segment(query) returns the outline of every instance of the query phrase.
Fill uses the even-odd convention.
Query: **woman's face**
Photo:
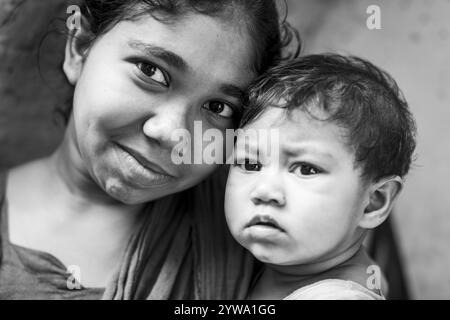
[[[233,126],[232,112],[236,108],[240,108],[240,94],[255,76],[251,67],[252,54],[248,40],[237,28],[207,16],[197,14],[188,16],[171,23],[164,23],[147,16],[135,21],[122,21],[105,34],[95,40],[82,63],[80,70],[72,81],[75,85],[73,108],[73,117],[69,125],[68,133],[83,166],[100,187],[117,200],[130,204],[142,203],[183,190],[196,184],[210,174],[218,165],[198,164],[175,165],[171,159],[172,148],[179,142],[170,138],[175,129],[186,129],[194,137],[194,121],[201,121],[203,131],[214,127],[222,131]],[[65,72],[72,72],[66,56]]]

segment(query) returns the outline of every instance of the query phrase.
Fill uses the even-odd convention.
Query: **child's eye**
[[[296,174],[296,175],[305,176],[315,175],[321,173],[322,171],[316,167],[307,163],[300,163],[296,165],[292,171],[292,172]]]
[[[246,171],[260,171],[262,167],[262,164],[257,161],[254,160],[250,161],[250,159],[246,158],[244,161],[244,163],[237,162],[237,164],[236,165]]]
[[[203,108],[204,108],[215,114],[225,118],[232,118],[234,115],[234,108],[232,107],[228,104],[224,102],[220,101],[209,101],[203,104]]]
[[[142,73],[147,77],[156,82],[164,86],[168,86],[168,82],[164,73],[157,67],[151,64],[144,62],[139,62],[138,61],[137,66]]]

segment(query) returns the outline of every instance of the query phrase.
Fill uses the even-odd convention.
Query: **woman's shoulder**
[[[384,295],[379,295],[372,291],[353,281],[338,279],[326,279],[298,289],[293,292],[283,299],[286,300],[385,300]]]

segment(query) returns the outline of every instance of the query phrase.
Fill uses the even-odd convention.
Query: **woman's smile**
[[[158,186],[164,184],[169,183],[175,179],[175,177],[171,175],[165,170],[153,163],[131,148],[123,146],[119,144],[115,144],[115,150],[118,157],[121,169],[128,183],[138,187],[146,188],[154,186]]]
[[[164,23],[152,18],[141,18],[137,21],[121,21],[91,46],[76,84],[74,96],[73,119],[74,141],[83,156],[84,165],[98,184],[111,196],[125,203],[145,203],[173,193],[187,189],[195,185],[217,169],[218,165],[205,163],[193,166],[177,166],[171,160],[170,154],[177,143],[171,139],[173,131],[181,129],[193,134],[195,121],[201,121],[204,131],[213,128],[221,132],[233,126],[231,107],[240,105],[242,99],[229,87],[243,91],[255,75],[250,68],[249,50],[246,45],[248,36],[236,37],[234,33],[213,18],[197,14],[181,24],[173,24],[170,28]],[[192,47],[192,43],[200,44],[201,50]]]
[[[219,169],[233,148],[226,144],[227,130],[236,129],[242,115],[247,87],[256,77],[281,58],[284,45],[281,33],[282,23],[274,0],[248,1],[134,0],[124,1],[102,0],[86,0],[67,7],[67,38],[62,69],[73,90],[65,90],[61,94],[73,94],[72,100],[55,92],[58,115],[61,110],[67,125],[63,139],[52,155],[15,168],[7,176],[0,172],[0,209],[7,205],[9,229],[15,244],[43,253],[29,259],[27,249],[17,255],[12,241],[4,251],[0,245],[0,299],[98,299],[129,300],[203,299],[225,300],[246,298],[254,263],[228,233],[223,216],[223,193],[226,171]],[[61,7],[48,6],[51,13],[62,14]],[[14,19],[22,30],[25,19]],[[7,40],[13,44],[19,39],[12,34]],[[52,18],[47,13],[38,18]],[[29,268],[39,271],[30,275]],[[192,154],[194,161],[186,161]],[[28,7],[21,11],[34,11]]]

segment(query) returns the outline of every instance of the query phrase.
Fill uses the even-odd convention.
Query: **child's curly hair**
[[[355,162],[362,167],[363,177],[376,180],[387,176],[396,175],[403,177],[408,173],[415,148],[416,125],[405,99],[392,77],[369,62],[358,57],[347,57],[335,54],[326,54],[322,55],[310,55],[288,62],[283,63],[267,71],[250,89],[240,126],[244,126],[259,116],[268,105],[284,101],[279,107],[286,108],[288,112],[298,108],[321,121],[331,121],[346,130],[346,139],[348,144],[355,152]],[[317,107],[327,115],[325,119],[319,119],[313,115]]]

